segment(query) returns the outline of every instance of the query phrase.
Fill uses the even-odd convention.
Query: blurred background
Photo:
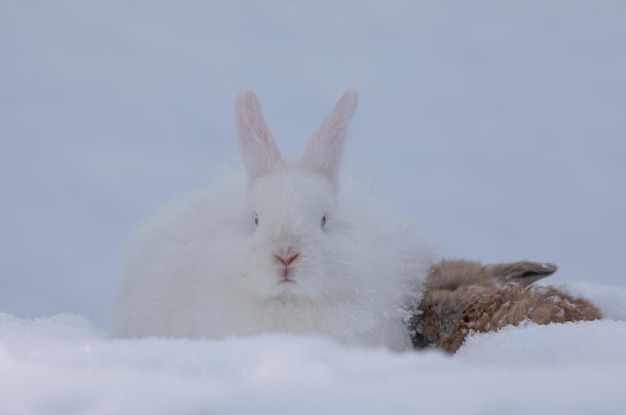
[[[381,192],[438,244],[442,255],[493,262],[525,259],[556,262],[561,268],[551,282],[584,280],[624,286],[626,219],[626,2],[620,1],[384,1],[140,1],[1,1],[0,10],[0,310],[28,318],[66,312],[79,312],[105,327],[118,278],[126,237],[137,223],[180,194],[204,186],[214,163],[238,163],[232,112],[235,95],[241,87],[254,89],[262,102],[268,122],[284,154],[295,156],[346,88],[356,87],[362,91],[347,150],[346,171],[377,182]]]

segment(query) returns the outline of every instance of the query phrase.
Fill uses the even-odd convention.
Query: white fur
[[[344,343],[375,346],[382,345],[397,349],[411,347],[408,333],[402,321],[403,309],[414,302],[431,261],[431,248],[420,238],[413,224],[396,215],[365,186],[348,181],[338,183],[337,170],[347,126],[356,104],[356,92],[348,91],[310,142],[301,162],[288,163],[283,160],[265,124],[256,98],[247,91],[239,96],[236,112],[242,155],[247,173],[235,172],[216,177],[205,190],[187,195],[144,224],[134,233],[119,295],[114,312],[114,333],[121,336],[177,336],[214,339],[278,331],[329,336]],[[295,253],[296,257],[289,266],[288,281],[284,281],[286,267],[276,256],[287,258]],[[323,229],[321,222],[323,215],[327,220]]]

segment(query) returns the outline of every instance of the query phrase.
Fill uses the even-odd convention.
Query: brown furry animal
[[[520,262],[484,265],[480,263],[462,260],[445,260],[433,265],[430,269],[423,298],[408,323],[414,347],[418,348],[435,347],[451,353],[456,352],[471,332],[485,332],[497,330],[509,325],[515,325],[528,320],[540,324],[601,319],[601,312],[587,300],[571,296],[552,287],[530,286],[533,282],[553,274],[557,269],[556,265],[546,263]]]

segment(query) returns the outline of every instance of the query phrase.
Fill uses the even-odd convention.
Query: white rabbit
[[[236,172],[216,177],[207,189],[184,197],[139,228],[134,235],[113,317],[114,334],[127,337],[166,336],[216,339],[231,336],[245,336],[269,332],[286,332],[328,336],[344,343],[402,349],[412,347],[408,331],[402,320],[404,310],[417,301],[431,261],[432,249],[410,222],[393,213],[385,204],[373,196],[367,186],[339,180],[339,169],[348,126],[357,105],[357,91],[348,89],[310,140],[300,160],[289,162],[284,160],[266,124],[257,97],[250,91],[242,91],[236,100],[235,115],[242,160],[247,174]]]

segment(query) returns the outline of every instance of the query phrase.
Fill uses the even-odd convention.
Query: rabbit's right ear
[[[508,282],[514,282],[522,285],[527,286],[538,280],[546,277],[556,272],[558,268],[556,265],[549,263],[539,263],[524,261],[511,263],[490,264],[487,267],[495,278]]]
[[[239,140],[241,157],[251,182],[260,176],[270,173],[283,165],[283,159],[281,154],[264,119],[260,103],[253,91],[243,90],[238,95],[235,106],[235,114],[236,128]]]
[[[358,98],[358,90],[349,89],[344,94],[310,140],[306,148],[302,159],[302,163],[324,175],[336,186],[338,173],[343,152],[343,148],[346,140],[348,127],[356,109]]]

